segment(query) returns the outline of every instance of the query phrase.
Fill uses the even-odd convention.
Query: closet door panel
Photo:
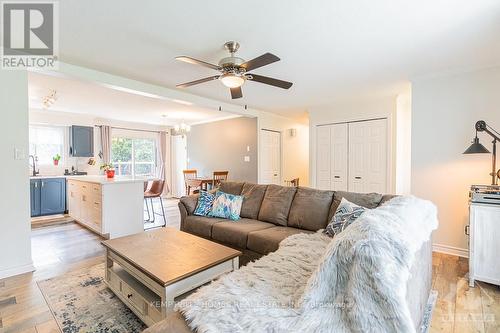
[[[368,192],[387,193],[387,122],[385,118],[381,120],[377,120],[366,122],[368,123],[367,134],[367,154],[368,158],[367,160],[368,164],[366,170],[367,186],[366,191]]]
[[[348,191],[355,192],[365,192],[365,185],[366,179],[365,175],[366,163],[366,126],[364,122],[348,123],[349,139],[349,170]]]
[[[349,123],[349,180],[348,187],[349,191],[366,193],[368,192],[387,193],[387,120],[385,119]]]
[[[331,189],[337,191],[347,191],[348,187],[348,124],[344,123],[345,124],[336,124],[331,126],[331,163],[330,161],[331,169]]]
[[[316,173],[317,181],[316,188],[324,190],[329,190],[331,186],[331,126],[317,126],[317,158]]]

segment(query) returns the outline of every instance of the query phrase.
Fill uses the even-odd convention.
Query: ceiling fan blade
[[[192,86],[198,84],[215,80],[219,78],[219,75],[215,75],[217,76],[213,76],[197,80],[181,84],[175,86],[178,88],[184,88]]]
[[[275,62],[280,60],[280,58],[270,53],[266,53],[254,59],[253,59],[246,62],[241,65],[247,72]]]
[[[210,68],[216,70],[220,70],[220,66],[215,65],[207,62],[190,57],[186,56],[179,56],[174,59],[192,64],[195,64]]]
[[[249,80],[266,84],[278,87],[285,89],[289,89],[293,84],[293,83],[286,81],[281,80],[268,77],[254,74],[247,74],[251,76],[251,80],[249,77]]]
[[[230,88],[231,94],[232,99],[236,99],[241,98],[243,97],[242,92],[242,91],[241,87],[238,87],[234,88]]]

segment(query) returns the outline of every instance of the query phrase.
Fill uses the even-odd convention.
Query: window
[[[53,157],[58,154],[63,157],[65,127],[47,126],[29,126],[29,151],[30,155],[38,156],[38,165],[49,165],[53,163]]]
[[[117,175],[150,176],[154,176],[156,169],[156,140],[149,138],[133,138],[118,136],[112,138],[111,157],[111,163],[114,165]]]

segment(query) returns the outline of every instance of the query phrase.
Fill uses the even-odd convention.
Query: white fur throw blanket
[[[405,300],[406,284],[414,254],[437,226],[437,211],[432,203],[410,196],[395,198],[379,208],[366,211],[360,218],[332,240],[321,233],[293,235],[282,241],[278,250],[211,283],[177,304],[176,309],[184,315],[191,329],[200,333],[221,332],[415,332]]]

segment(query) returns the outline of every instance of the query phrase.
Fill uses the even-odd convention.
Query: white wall
[[[412,193],[432,201],[438,206],[440,225],[432,238],[436,249],[457,254],[465,254],[468,246],[467,238],[464,234],[464,227],[468,222],[468,190],[471,184],[490,184],[491,154],[463,155],[463,151],[469,146],[475,132],[474,125],[477,120],[484,120],[495,129],[500,130],[500,68],[492,68],[484,70],[438,77],[422,78],[412,83]],[[491,151],[491,139],[488,135],[479,133],[480,141]]]
[[[0,210],[2,214],[0,221],[0,279],[9,276],[34,270],[31,258],[30,229],[30,212],[28,166],[28,80],[26,71],[14,71],[0,70],[0,108],[2,115],[0,147],[0,152],[2,159],[0,177],[2,186],[0,192]],[[17,149],[19,154],[14,156]]]
[[[320,125],[379,118],[387,118],[388,122],[389,142],[388,146],[389,164],[391,169],[389,173],[389,188],[392,193],[396,193],[396,187],[395,183],[396,175],[396,152],[395,145],[397,132],[396,129],[396,118],[397,110],[396,97],[388,97],[374,100],[365,100],[345,101],[334,103],[330,106],[313,108],[309,111],[310,121],[310,137],[309,141],[310,153],[310,177],[312,186],[316,185],[316,126]]]
[[[282,167],[282,181],[299,177],[301,186],[307,186],[310,184],[309,179],[309,129],[308,125],[292,119],[261,111],[256,113],[257,119],[257,124],[259,147],[261,142],[260,138],[262,129],[273,130],[281,133],[282,143],[282,157],[281,161]],[[263,150],[259,148],[259,173],[258,178],[260,184],[262,181],[260,171],[260,161],[262,161],[261,151]],[[291,137],[287,131],[292,128],[296,128],[296,137]]]
[[[396,101],[396,118],[395,122],[396,126],[395,159],[395,183],[394,185],[395,193],[400,194],[410,194],[411,188],[411,111],[411,93],[407,92],[397,96]]]

